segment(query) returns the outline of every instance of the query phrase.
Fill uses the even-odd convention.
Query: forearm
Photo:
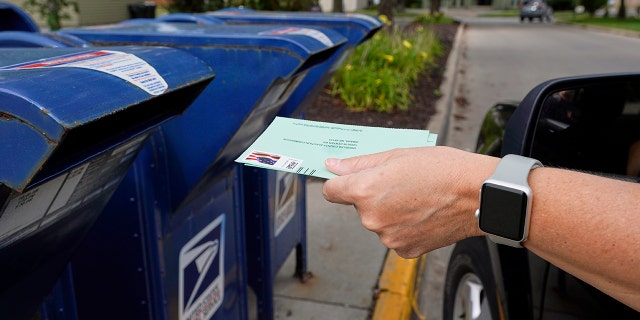
[[[529,180],[534,195],[528,240],[524,243],[527,248],[546,260],[636,309],[640,309],[640,274],[637,270],[640,250],[640,215],[637,203],[640,199],[640,186],[634,184],[572,171],[548,168],[541,168],[532,171]]]
[[[377,234],[384,245],[395,250],[400,256],[411,258],[472,236],[483,235],[474,214],[479,205],[479,193],[483,181],[492,175],[500,159],[446,147],[427,147],[411,149],[399,149],[377,154],[341,160],[332,159],[326,163],[328,168],[340,176],[326,182],[323,191],[326,199],[332,202],[355,205],[364,226]],[[549,168],[539,168],[531,171],[529,182],[533,192],[529,237],[524,246],[541,257],[636,309],[640,309],[640,274],[637,270],[640,248],[640,216],[637,201],[640,201],[640,185],[571,171]]]

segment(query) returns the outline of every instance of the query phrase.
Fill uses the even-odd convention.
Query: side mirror
[[[640,171],[640,152],[635,156],[636,149],[640,150],[640,73],[628,73],[566,78],[551,80],[543,83],[531,90],[513,114],[506,127],[502,154],[518,154],[539,159],[544,165],[604,173],[610,175],[628,175],[637,176]]]

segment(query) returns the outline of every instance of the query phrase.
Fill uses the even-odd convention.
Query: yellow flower
[[[353,68],[354,67],[350,64],[346,64],[345,66],[345,70],[348,71],[352,70]]]
[[[394,61],[394,57],[391,55],[383,55],[383,58],[389,62],[393,62]]]
[[[412,48],[412,44],[407,40],[403,40],[402,44],[403,44],[404,47],[408,49]]]
[[[387,16],[385,15],[379,15],[378,17],[381,22],[386,25],[389,25],[390,23],[390,22]]]
[[[377,85],[380,85],[382,82],[382,80],[378,78],[379,79],[377,79],[373,82]]]
[[[423,51],[421,53],[420,51],[420,55],[423,59],[427,59],[428,55],[427,52]]]

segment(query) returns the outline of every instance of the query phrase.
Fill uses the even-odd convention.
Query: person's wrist
[[[500,158],[477,154],[474,154],[474,158],[470,162],[474,167],[467,176],[468,178],[464,183],[464,209],[467,225],[467,237],[486,235],[479,227],[475,213],[480,204],[480,192],[483,182],[493,174],[500,160]]]

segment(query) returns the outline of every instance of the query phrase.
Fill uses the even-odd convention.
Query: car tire
[[[489,252],[485,237],[476,237],[463,240],[456,244],[451,256],[447,270],[444,290],[443,313],[443,320],[466,319],[494,319],[491,314],[497,314],[497,308],[494,277],[492,272]]]

